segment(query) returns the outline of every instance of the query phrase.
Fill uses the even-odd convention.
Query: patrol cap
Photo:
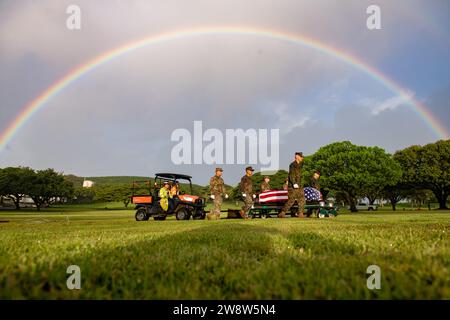
[[[256,171],[250,166],[249,166],[247,167],[246,168],[246,172],[248,170],[252,171]]]
[[[217,167],[215,170],[216,172],[219,171],[223,172],[223,169],[221,167]]]
[[[296,157],[298,154],[299,156],[304,157],[303,154],[303,152],[295,152]]]

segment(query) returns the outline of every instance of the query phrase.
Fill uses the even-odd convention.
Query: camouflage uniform
[[[244,212],[245,216],[247,216],[253,205],[253,190],[252,179],[248,176],[246,175],[241,178],[240,187],[240,192],[246,194],[246,197],[243,197],[244,205],[242,208],[243,213]]]
[[[270,185],[268,182],[263,181],[260,188],[261,189],[261,193],[262,192],[266,191],[271,190]]]
[[[222,201],[222,196],[225,192],[224,191],[224,181],[222,177],[218,177],[217,174],[210,179],[210,194],[215,196],[214,197],[214,207],[212,211],[212,214],[216,216],[216,218],[220,218]]]
[[[314,188],[320,191],[320,188],[319,179],[314,178],[314,176],[311,176],[310,181],[310,187]]]
[[[319,179],[315,179],[314,174],[310,177],[309,183],[309,187],[313,188],[320,191],[321,192],[319,183]],[[307,217],[310,217],[314,212],[315,211],[311,208],[309,208],[306,213]],[[320,202],[316,200],[314,201],[312,201],[311,204],[317,204]]]
[[[289,211],[296,201],[298,204],[298,215],[303,217],[303,212],[305,204],[305,200],[303,188],[301,186],[301,177],[302,163],[298,163],[295,161],[290,164],[289,168],[288,185],[288,200],[282,209],[279,216],[282,217]],[[294,188],[294,184],[298,184],[298,188]]]

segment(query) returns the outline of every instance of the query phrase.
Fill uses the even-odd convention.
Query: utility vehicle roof
[[[192,178],[192,176],[182,174],[170,173],[156,173],[155,176],[158,177],[165,179],[177,180],[180,179],[189,180],[189,182]]]

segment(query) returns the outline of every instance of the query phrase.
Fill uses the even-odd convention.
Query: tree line
[[[371,204],[380,199],[389,200],[394,211],[398,203],[404,199],[416,199],[421,202],[432,195],[439,204],[439,209],[447,209],[447,201],[450,191],[450,140],[441,140],[422,146],[415,145],[398,151],[391,155],[381,148],[355,145],[348,141],[338,142],[326,145],[310,156],[305,157],[303,169],[303,184],[307,185],[308,179],[316,169],[322,172],[320,182],[324,195],[345,203],[350,206],[351,211],[355,211],[358,199],[367,198]],[[127,208],[131,199],[131,183],[103,184],[89,188],[82,188],[79,177],[55,172],[53,169],[35,170],[25,167],[9,167],[0,170],[0,199],[7,198],[13,201],[18,210],[23,197],[28,196],[32,198],[38,210],[42,207],[56,202],[75,203],[108,202],[121,201]],[[280,170],[271,176],[271,188],[281,189],[288,174],[286,170]],[[195,194],[208,197],[209,187],[193,186]],[[258,190],[265,174],[255,173],[253,180],[255,190]],[[240,193],[237,186],[231,189],[230,200],[240,199]],[[148,193],[147,189],[136,190],[136,193]]]
[[[54,169],[36,170],[26,167],[9,167],[0,169],[0,195],[2,202],[4,198],[12,200],[17,210],[20,210],[20,204],[22,199],[27,196],[31,198],[36,206],[37,210],[40,210],[42,206],[57,202],[65,202],[72,199],[74,190],[73,184],[65,179],[63,173],[57,173]]]
[[[372,205],[376,199],[388,199],[394,211],[398,202],[406,198],[420,197],[428,191],[432,193],[439,204],[439,209],[447,209],[447,201],[450,190],[450,140],[441,140],[422,146],[415,145],[398,151],[391,155],[378,147],[357,146],[347,141],[334,143],[320,148],[314,155],[305,158],[305,172],[307,176],[317,169],[322,172],[321,185],[333,192],[337,199],[343,199],[350,207],[351,211],[355,211],[358,198],[367,198]]]
[[[431,194],[439,204],[439,209],[447,209],[447,201],[450,191],[450,140],[441,140],[422,146],[415,145],[396,152],[392,155],[381,148],[355,145],[348,141],[332,143],[321,148],[312,155],[305,157],[302,177],[304,187],[308,184],[309,177],[318,169],[321,173],[320,184],[325,197],[331,197],[350,206],[350,210],[355,212],[358,199],[367,198],[372,205],[377,200],[388,200],[394,211],[399,202],[405,199],[415,199],[419,202],[423,202]],[[271,187],[275,189],[281,189],[287,175],[287,171],[281,170],[271,177]],[[258,190],[264,175],[256,173],[253,179],[255,190]],[[232,198],[239,199],[240,193],[236,186],[232,191]]]

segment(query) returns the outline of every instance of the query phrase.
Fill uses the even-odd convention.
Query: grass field
[[[43,212],[28,211],[18,212],[0,210],[0,299],[40,298],[132,299],[379,299],[425,298],[450,299],[450,211],[396,212],[385,211],[374,213],[342,214],[336,218],[320,219],[273,218],[264,220],[177,221],[172,218],[166,221],[135,222],[132,210],[121,210],[118,204],[104,205],[81,206],[47,209]],[[67,290],[66,285],[66,267],[74,264],[81,267],[81,290]],[[366,268],[373,263],[381,268],[381,290],[368,290]]]

